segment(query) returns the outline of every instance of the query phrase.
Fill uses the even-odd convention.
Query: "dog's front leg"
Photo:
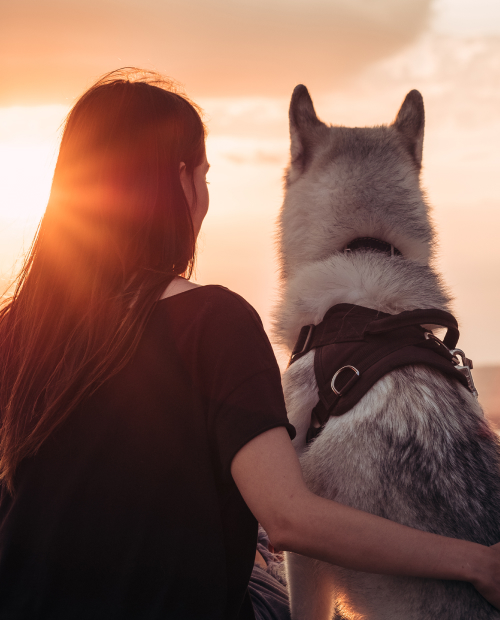
[[[289,552],[286,555],[286,567],[292,620],[333,620],[335,609],[335,591],[331,565],[293,553]]]

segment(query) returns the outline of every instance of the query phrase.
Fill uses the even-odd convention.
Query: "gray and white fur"
[[[450,309],[450,296],[431,264],[435,237],[420,182],[424,125],[423,99],[418,91],[409,92],[392,125],[367,128],[328,126],[318,119],[306,87],[296,86],[290,106],[291,162],[287,170],[285,196],[279,222],[279,242],[282,280],[281,297],[275,310],[275,341],[290,352],[303,325],[320,323],[327,309],[338,303],[351,303],[391,313],[420,308]],[[419,529],[490,545],[500,541],[500,452],[497,437],[490,428],[477,401],[461,384],[421,365],[407,366],[384,376],[346,415],[330,419],[322,433],[306,448],[305,437],[312,409],[318,400],[312,351],[289,367],[282,378],[290,422],[298,429],[295,444],[309,489],[320,495]],[[294,554],[286,554],[293,620],[313,620],[467,620],[500,619],[500,614],[467,583],[382,576],[347,570]],[[367,235],[393,244],[403,255],[390,257],[375,251],[342,252],[348,242]]]

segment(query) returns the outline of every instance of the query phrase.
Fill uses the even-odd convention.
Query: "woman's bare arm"
[[[407,527],[317,496],[310,492],[305,485],[298,460],[286,430],[280,427],[263,433],[244,446],[233,459],[231,473],[247,505],[268,532],[271,542],[276,548],[295,552],[348,568],[374,573],[469,581],[496,607],[500,609],[500,546],[487,547],[474,543],[440,536]]]

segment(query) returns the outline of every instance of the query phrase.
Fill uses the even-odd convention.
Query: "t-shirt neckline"
[[[159,299],[156,303],[164,302],[171,299],[182,296],[204,289],[213,287],[220,288],[226,288],[221,285],[213,284],[206,285],[201,285],[197,287],[186,290],[164,298]]]

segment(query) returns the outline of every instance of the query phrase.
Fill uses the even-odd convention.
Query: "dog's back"
[[[287,191],[281,221],[283,296],[276,313],[276,336],[290,350],[302,325],[320,322],[328,308],[338,303],[353,303],[393,314],[418,308],[448,309],[449,299],[438,276],[428,264],[432,251],[432,228],[418,182],[423,134],[423,108],[419,93],[410,92],[393,126],[368,129],[329,128],[317,119],[307,91],[301,86],[293,95],[291,109],[292,161],[288,173]],[[330,419],[318,437],[306,448],[305,439],[311,411],[318,399],[313,363],[314,351],[290,365],[283,379],[290,420],[298,430],[296,442],[307,484],[315,493],[412,527],[488,545],[500,541],[500,454],[498,441],[472,394],[456,381],[426,367],[411,364],[385,375],[346,415]],[[293,617],[388,620],[476,620],[500,618],[499,614],[467,583],[398,578],[349,571],[291,554],[287,560]],[[403,255],[390,257],[375,251],[341,252],[345,245],[357,237],[373,236],[399,248]]]

